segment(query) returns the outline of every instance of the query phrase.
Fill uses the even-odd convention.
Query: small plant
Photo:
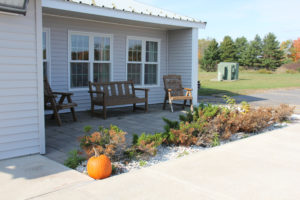
[[[212,141],[212,145],[211,143],[212,147],[219,146],[220,144],[219,134],[218,133],[214,133]]]
[[[258,72],[260,74],[273,74],[273,72],[264,68],[263,69],[259,69]]]
[[[286,73],[289,74],[295,74],[299,72],[299,68],[296,72],[296,70],[286,70]]]
[[[142,167],[146,166],[147,165],[147,161],[143,160],[140,160],[139,162],[139,166]]]
[[[85,134],[86,132],[86,134],[90,133],[91,129],[92,131],[92,127],[89,125],[85,126],[84,126],[83,130]]]
[[[229,96],[225,95],[223,97],[224,101],[225,99],[226,104],[230,105],[231,106],[237,105],[236,104],[236,100],[233,98]]]
[[[248,113],[250,110],[250,104],[248,102],[244,101],[242,101],[241,104],[242,106],[241,107],[243,111],[243,113]]]
[[[116,126],[111,125],[109,129],[106,129],[102,127],[99,127],[97,131],[89,135],[85,134],[85,135],[79,138],[80,143],[80,147],[84,150],[88,158],[94,155],[94,151],[93,148],[95,147],[99,153],[100,154],[104,154],[108,156],[112,160],[119,157],[123,155],[123,152],[125,148],[126,140],[125,136],[127,133],[121,130]],[[85,127],[85,130],[88,130],[88,133],[91,129],[91,127]]]
[[[136,147],[136,149],[142,153],[151,155],[152,156],[156,155],[157,149],[158,146],[161,145],[164,140],[164,138],[163,134],[159,133],[151,134],[147,134],[143,133],[137,140]]]
[[[186,150],[178,154],[177,158],[183,157],[184,156],[189,155],[189,151],[188,153]]]
[[[70,168],[74,169],[78,166],[84,161],[85,161],[85,157],[84,159],[83,157],[79,155],[79,151],[77,150],[73,150],[68,153],[69,155],[67,159],[64,163],[64,165]]]

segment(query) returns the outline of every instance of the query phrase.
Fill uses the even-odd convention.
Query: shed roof
[[[166,18],[181,20],[205,24],[207,22],[203,22],[194,18],[189,17],[177,14],[173,12],[162,9],[142,3],[132,0],[67,0],[67,1],[94,6],[111,9],[118,10],[126,12],[131,12],[146,15],[156,16]]]

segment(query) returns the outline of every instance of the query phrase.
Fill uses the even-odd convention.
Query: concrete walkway
[[[41,156],[34,156],[9,160],[0,162],[0,188],[1,198],[6,199],[97,199],[104,200],[109,199],[128,199],[132,200],[151,199],[155,200],[162,199],[180,200],[184,199],[219,200],[253,200],[279,200],[283,199],[292,200],[300,200],[300,192],[299,188],[300,182],[300,124],[295,124],[288,127],[241,140],[171,161],[133,172],[116,176],[100,181],[93,181],[87,177],[53,162]]]

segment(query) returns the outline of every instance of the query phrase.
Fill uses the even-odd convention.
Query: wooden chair
[[[172,105],[173,101],[178,100],[184,100],[183,105],[183,110],[186,105],[186,101],[189,100],[190,102],[190,108],[192,112],[193,110],[193,106],[192,99],[193,101],[192,92],[191,94],[192,89],[188,88],[183,88],[182,85],[181,76],[179,75],[167,75],[163,76],[163,77],[165,93],[165,97],[163,107],[164,110],[166,107],[166,103],[168,99],[171,109],[172,113],[173,111],[173,107]]]
[[[47,79],[44,79],[44,104],[45,110],[53,110],[53,118],[56,118],[58,125],[61,126],[62,124],[61,117],[60,119],[59,111],[65,109],[70,109],[72,113],[73,119],[75,121],[77,121],[77,118],[75,112],[75,108],[77,105],[76,103],[72,102],[71,95],[72,97],[73,93],[59,92],[52,92],[52,91]],[[57,103],[56,99],[60,94],[60,98],[58,102]],[[66,97],[68,102],[69,103],[64,103],[65,99]]]
[[[149,89],[139,88],[135,88],[133,81],[119,81],[117,82],[108,82],[104,83],[98,82],[89,82],[89,91],[91,99],[91,111],[93,115],[95,106],[95,105],[103,107],[103,115],[105,120],[107,116],[106,111],[106,107],[109,106],[133,104],[133,111],[137,110],[136,103],[144,103],[145,106],[144,109],[146,113],[148,110],[148,95]],[[136,97],[136,91],[144,91],[144,97]]]

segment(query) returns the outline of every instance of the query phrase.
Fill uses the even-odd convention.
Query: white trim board
[[[201,28],[205,29],[206,23],[186,21],[183,20],[173,19],[161,17],[150,15],[146,15],[130,12],[128,12],[116,10],[105,8],[99,7],[95,7],[90,5],[80,4],[72,2],[57,0],[43,0],[42,5],[42,7],[55,9],[75,12],[95,15],[122,19],[142,22],[158,24],[176,26],[188,28]]]
[[[42,24],[42,13],[41,0],[36,0],[35,5],[35,11],[36,11],[35,15],[36,25],[36,59],[37,65],[36,63],[37,71],[37,77],[38,97],[38,121],[40,148],[40,154],[45,154],[46,152],[46,148],[45,139],[46,141],[45,132],[44,111],[44,102],[43,71],[43,67],[42,62],[43,64],[42,49],[42,33],[43,29]]]
[[[47,78],[50,85],[51,86],[51,57],[51,33],[50,28],[46,27],[43,27],[43,32],[46,32],[46,58],[48,59],[44,60],[43,58],[43,54],[42,57],[43,62],[47,61]]]

